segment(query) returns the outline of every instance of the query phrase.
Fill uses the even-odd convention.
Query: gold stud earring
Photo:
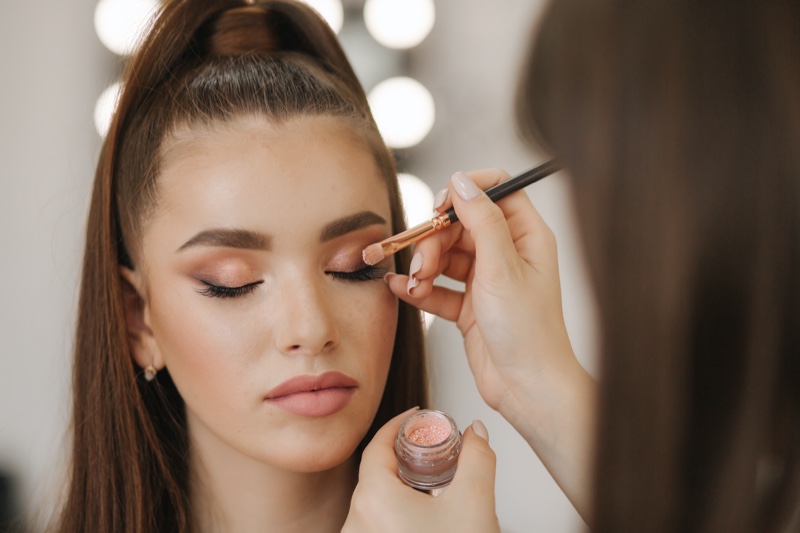
[[[153,380],[156,376],[157,372],[156,368],[152,365],[148,365],[144,370],[144,375],[145,379],[149,382]]]

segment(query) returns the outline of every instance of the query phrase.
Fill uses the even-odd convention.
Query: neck
[[[321,533],[340,531],[348,513],[350,500],[357,481],[357,468],[354,457],[329,470],[309,473],[288,471],[265,463],[237,452],[215,438],[204,435],[201,439],[192,437],[190,462],[191,488],[191,502],[196,531],[203,533],[231,531],[250,533],[269,531]]]

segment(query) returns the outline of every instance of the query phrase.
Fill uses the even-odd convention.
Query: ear
[[[165,366],[157,341],[150,326],[150,316],[148,304],[145,297],[144,282],[140,272],[121,266],[119,268],[126,318],[128,340],[132,356],[137,364],[142,368],[152,365],[159,371]]]

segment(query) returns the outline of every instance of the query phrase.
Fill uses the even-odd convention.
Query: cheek
[[[347,321],[351,326],[352,335],[355,339],[365,364],[370,366],[375,375],[371,376],[382,391],[391,360],[397,328],[398,313],[399,307],[398,301],[382,283],[380,287],[370,297],[363,300],[357,308],[357,315]],[[362,354],[372,354],[367,358]]]
[[[247,383],[251,367],[264,357],[270,346],[266,314],[252,309],[248,312],[229,309],[240,305],[248,307],[249,303],[245,298],[240,302],[209,300],[190,291],[167,290],[151,298],[151,325],[163,358],[184,398],[202,390],[207,397],[210,388],[219,389],[225,384],[232,383],[238,388]],[[359,290],[344,290],[339,293],[334,307],[342,311],[337,320],[345,352],[356,354],[375,379],[387,373],[392,354],[396,332],[398,313],[398,300],[379,282]],[[226,308],[225,312],[218,311],[222,305]]]
[[[151,299],[151,325],[162,356],[171,376],[185,401],[192,404],[214,398],[216,402],[227,403],[233,401],[232,391],[242,391],[246,379],[248,366],[255,356],[254,342],[245,335],[241,324],[231,320],[231,314],[214,311],[214,306],[204,301],[197,294],[174,291]]]
[[[399,302],[390,292],[387,287],[382,293],[382,297],[378,299],[375,304],[376,309],[373,312],[376,330],[378,330],[378,336],[381,340],[383,345],[387,348],[390,359],[393,348],[395,337],[397,330],[397,325],[399,309]]]

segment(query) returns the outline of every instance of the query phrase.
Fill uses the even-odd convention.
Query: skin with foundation
[[[136,260],[137,270],[121,269],[139,306],[128,306],[128,324],[135,359],[140,366],[167,367],[186,405],[191,450],[190,471],[192,508],[200,531],[262,531],[266,525],[276,531],[338,531],[343,524],[357,473],[353,453],[372,423],[386,384],[398,315],[398,302],[381,278],[395,267],[391,258],[376,267],[365,266],[360,258],[364,246],[390,236],[390,205],[386,186],[365,143],[344,119],[302,116],[277,125],[255,116],[204,126],[178,129],[165,143],[156,209],[147,219]]]

